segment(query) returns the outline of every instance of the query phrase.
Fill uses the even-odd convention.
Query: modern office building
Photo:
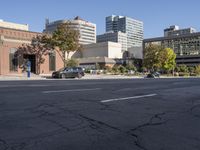
[[[44,32],[47,33],[51,33],[57,29],[58,25],[60,25],[60,24],[69,22],[71,28],[76,30],[79,31],[80,35],[80,40],[79,38],[80,44],[86,45],[85,44],[97,43],[96,42],[96,24],[94,24],[84,20],[77,16],[78,17],[76,17],[72,20],[60,20],[52,22],[49,22],[48,18],[46,21]]]
[[[160,45],[165,48],[172,48],[176,54],[177,56],[177,64],[185,64],[189,66],[192,65],[199,65],[200,63],[200,32],[196,32],[196,30],[192,28],[183,29],[179,29],[179,27],[177,26],[172,26],[169,28],[164,30],[164,37],[159,37],[155,38],[145,39],[143,43],[143,49],[150,44],[155,44]]]
[[[106,32],[108,32],[112,31],[116,32],[120,31],[127,34],[127,48],[133,47],[136,46],[142,46],[143,38],[143,22],[141,21],[136,20],[129,17],[123,16],[119,16],[114,15],[106,17]]]
[[[108,32],[100,35],[97,35],[97,43],[105,42],[109,42],[108,41],[120,43],[122,46],[122,52],[128,51],[127,50],[127,34],[120,31],[119,32],[115,32],[111,31],[112,32]]]
[[[10,29],[22,30],[27,31],[29,30],[29,28],[28,24],[20,24],[9,22],[5,22],[7,21],[0,20],[0,27]]]

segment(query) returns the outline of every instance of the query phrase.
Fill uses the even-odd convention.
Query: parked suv
[[[76,78],[76,77],[78,78],[82,78],[84,76],[84,72],[82,68],[80,67],[65,67],[67,68],[63,68],[59,70],[52,73],[52,78]]]

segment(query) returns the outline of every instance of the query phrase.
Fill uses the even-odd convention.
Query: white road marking
[[[105,103],[115,101],[120,101],[124,100],[135,99],[148,97],[152,97],[158,95],[156,94],[149,94],[147,95],[143,95],[130,97],[118,98],[114,99],[102,100],[100,101],[103,103]]]
[[[75,92],[88,91],[101,90],[101,88],[95,88],[91,89],[76,89],[66,90],[62,90],[48,91],[42,91],[43,94],[53,93],[57,93],[70,92]]]

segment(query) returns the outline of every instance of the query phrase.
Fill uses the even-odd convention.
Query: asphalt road
[[[61,80],[53,81],[49,80],[45,81],[18,81],[0,82],[0,150],[200,150],[200,79],[144,79],[122,80]]]

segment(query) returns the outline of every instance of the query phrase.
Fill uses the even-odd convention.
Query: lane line
[[[101,88],[95,88],[91,89],[76,89],[66,90],[62,90],[48,91],[42,91],[43,94],[56,93],[70,92],[77,92],[86,91],[90,91],[101,90]]]
[[[136,99],[148,97],[152,97],[158,95],[156,94],[149,94],[147,95],[143,95],[130,97],[118,98],[114,99],[102,100],[100,101],[103,103],[111,102],[115,101],[119,101],[132,99]]]

